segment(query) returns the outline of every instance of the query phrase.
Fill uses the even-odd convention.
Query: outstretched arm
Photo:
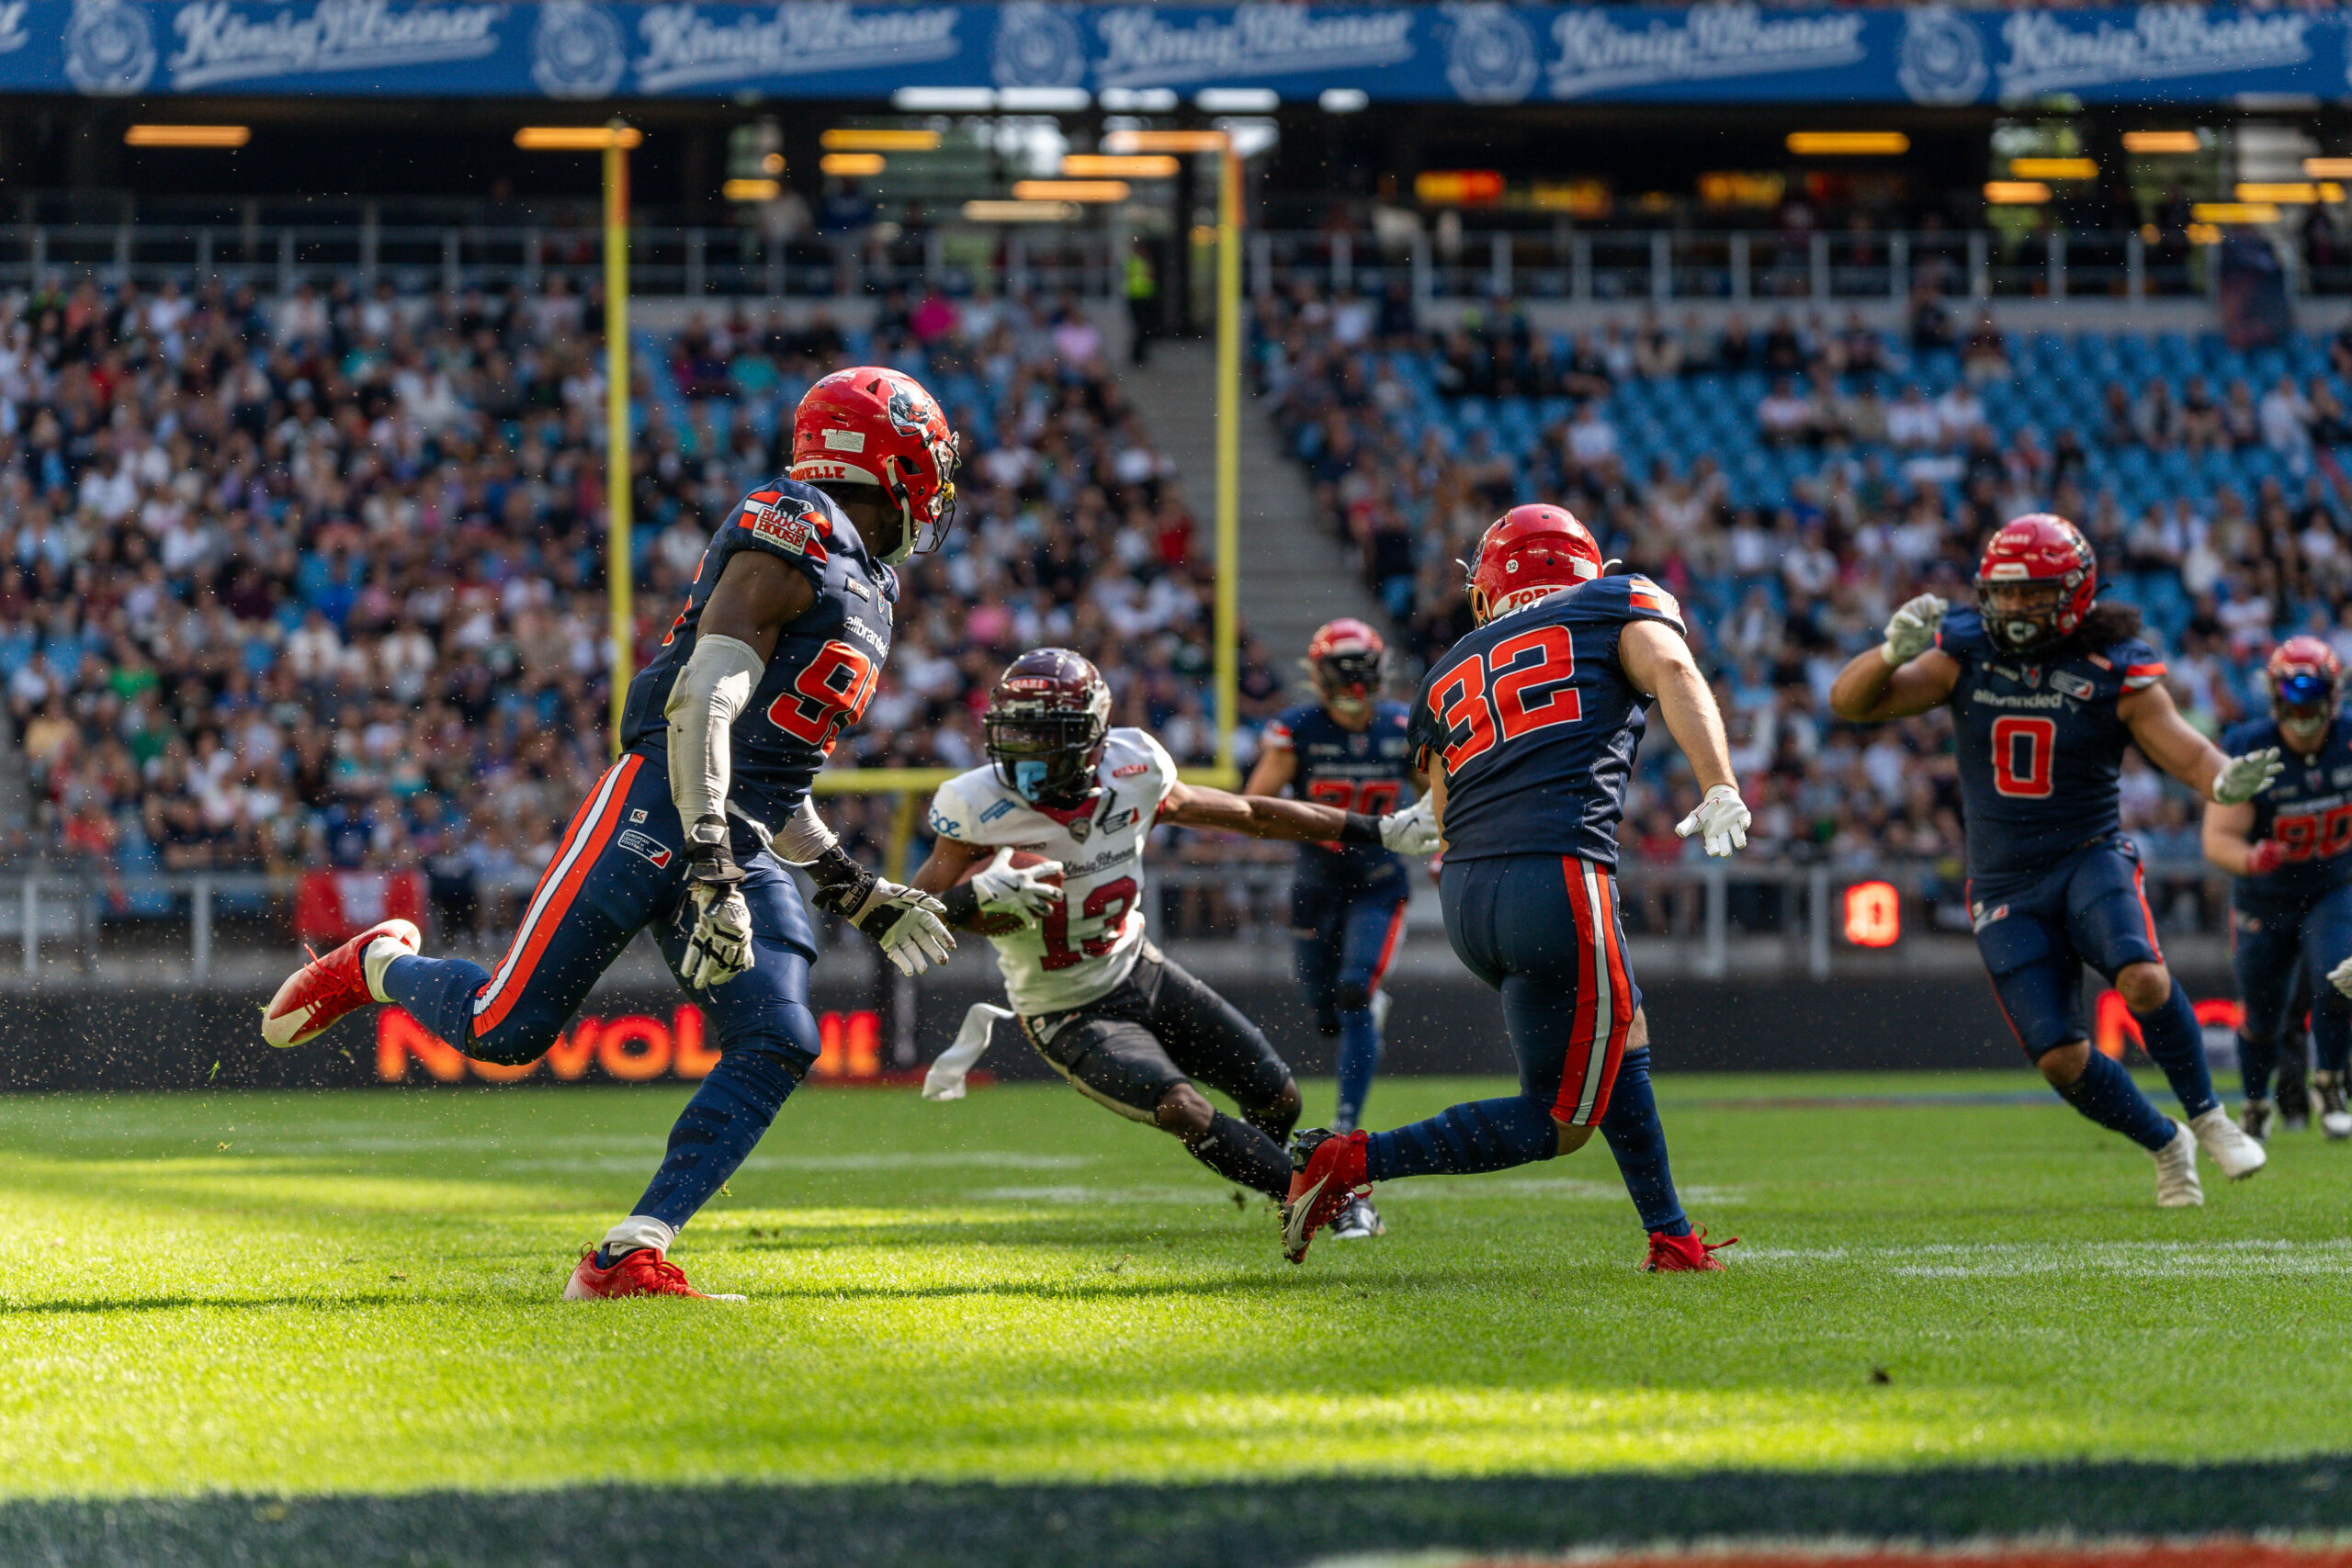
[[[1639,692],[1655,698],[1669,732],[1689,759],[1702,791],[1723,786],[1736,788],[1723,723],[1712,694],[1683,637],[1663,622],[1642,620],[1626,623],[1620,636],[1618,661]]]
[[[2251,802],[2229,807],[2209,802],[2204,808],[2200,838],[2203,855],[2211,864],[2234,876],[2261,875],[2278,868],[2280,846],[2273,840],[2253,841],[2248,838],[2256,813]]]
[[[2244,802],[2265,790],[2283,768],[2275,747],[2233,758],[2226,755],[2183,718],[2163,683],[2154,682],[2138,690],[2127,692],[2118,700],[2117,713],[2149,761],[2209,800],[2231,807]]]
[[[1946,604],[1934,594],[1921,594],[1903,604],[1889,620],[1882,646],[1857,656],[1841,671],[1831,687],[1830,705],[1837,716],[1849,722],[1875,722],[1916,716],[1947,702],[1958,681],[1960,664],[1935,646]]]
[[[1173,825],[1226,831],[1261,839],[1382,846],[1404,854],[1427,854],[1435,848],[1435,832],[1427,806],[1419,804],[1380,818],[1314,803],[1262,795],[1244,795],[1177,783],[1159,807],[1158,820]]]

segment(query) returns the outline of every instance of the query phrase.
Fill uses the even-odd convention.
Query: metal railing
[[[1620,903],[1630,935],[1669,942],[1682,951],[1682,972],[1698,978],[1722,978],[1733,971],[1733,943],[1780,945],[1780,968],[1826,980],[1846,943],[1841,930],[1845,890],[1860,882],[1884,881],[1897,888],[1906,941],[1931,931],[1963,937],[1970,927],[1950,867],[1906,862],[1870,865],[1758,860],[1649,863],[1629,856],[1620,870]],[[233,919],[243,953],[282,957],[292,943],[296,876],[220,871],[170,873],[132,877],[64,865],[0,874],[0,952],[13,941],[23,976],[37,976],[51,948],[69,947],[76,973],[92,974],[109,949],[137,959],[153,961],[175,950],[186,955],[187,974],[200,983],[212,977],[223,954],[220,923]],[[1261,942],[1285,928],[1291,867],[1275,862],[1189,864],[1170,859],[1152,867],[1154,893],[1145,908],[1155,940]],[[2215,934],[2225,929],[2228,881],[2200,861],[2158,861],[2144,868],[2149,898],[2161,925],[2173,932]],[[520,873],[477,885],[487,899],[520,899],[536,879]],[[1435,925],[1434,900],[1426,892],[1417,907],[1415,924]],[[503,940],[505,924],[495,920],[491,941]]]
[[[1247,287],[1259,296],[1303,279],[1329,291],[1376,294],[1401,281],[1418,302],[1507,298],[1588,302],[1860,303],[1905,299],[1918,283],[1967,299],[2196,298],[2218,288],[2215,246],[2123,231],[2010,236],[1992,231],[1834,232],[1589,230],[1471,230],[1451,243],[1427,230],[1390,239],[1346,231],[1254,231],[1247,236]],[[282,295],[349,278],[367,290],[384,279],[407,292],[518,284],[533,288],[559,273],[582,289],[602,278],[602,231],[564,226],[386,225],[366,220],[301,223],[44,222],[0,223],[0,288],[87,274],[109,282],[211,279]],[[894,232],[779,239],[745,226],[640,226],[630,232],[632,290],[649,297],[852,299],[935,285],[949,295],[1067,293],[1099,300],[1121,292],[1120,254],[1111,228],[1091,221],[1069,225],[910,228]],[[2352,253],[2314,263],[2282,253],[2290,290],[2306,295],[2352,297]]]

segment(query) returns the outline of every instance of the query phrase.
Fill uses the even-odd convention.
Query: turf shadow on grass
[[[1559,1478],[1388,1479],[1187,1485],[863,1484],[840,1486],[590,1487],[541,1492],[271,1499],[254,1497],[0,1504],[0,1563],[63,1568],[678,1568],[688,1563],[773,1568],[1283,1568],[1339,1552],[1442,1547],[1527,1551],[1725,1537],[1843,1536],[1930,1542],[2063,1530],[2091,1538],[2352,1529],[2352,1455],[2195,1467],[2117,1463],[1835,1474],[1731,1472],[1663,1477],[1623,1473]]]

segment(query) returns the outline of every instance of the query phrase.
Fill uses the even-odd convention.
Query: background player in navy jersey
[[[2345,671],[2335,651],[2314,637],[2295,637],[2275,649],[2265,669],[2271,715],[2233,727],[2222,739],[2227,751],[2282,748],[2285,769],[2270,789],[2248,803],[2206,807],[2201,840],[2206,859],[2235,877],[2231,918],[2232,954],[2244,1011],[2237,1042],[2245,1099],[2241,1125],[2256,1139],[2267,1139],[2278,1112],[2270,1085],[2289,1009],[2308,994],[2319,1068],[2310,1078],[2329,1138],[2352,1137],[2344,1084],[2347,1051],[2352,1051],[2352,1002],[2332,980],[2340,972],[2352,986],[2352,727],[2341,716]],[[2299,968],[2310,978],[2308,992],[2293,984]]]
[[[2280,769],[2275,748],[2227,757],[2181,718],[2164,685],[2161,656],[2139,637],[2139,612],[2123,604],[2095,605],[2097,563],[2086,539],[2064,518],[2033,513],[2010,521],[1989,540],[1979,565],[1977,610],[1951,610],[1935,595],[1915,597],[1892,616],[1883,644],[1851,660],[1832,685],[1832,710],[1849,722],[1882,722],[1951,705],[1965,820],[1970,903],[1977,942],[2007,1022],[2047,1081],[2085,1116],[2132,1139],[2155,1156],[2160,1206],[2202,1203],[2196,1157],[2200,1145],[2233,1179],[2261,1168],[2265,1152],[2226,1116],[2212,1090],[2193,1006],[2165,964],[2143,891],[2138,849],[2120,829],[2119,774],[2123,749],[2135,743],[2152,762],[2211,801],[2237,806],[2258,795]],[[2115,984],[2190,1121],[2186,1128],[2159,1113],[2120,1065],[2089,1046],[2079,1001],[2085,963]]]
[[[1612,1150],[1650,1239],[1645,1268],[1664,1271],[1721,1269],[1678,1201],[1648,1073],[1647,1024],[1625,954],[1615,889],[1616,832],[1626,782],[1653,698],[1705,794],[1677,830],[1719,857],[1745,845],[1749,814],[1737,795],[1720,716],[1686,644],[1679,609],[1671,595],[1643,576],[1604,576],[1600,550],[1578,520],[1556,506],[1524,505],[1489,525],[1467,570],[1476,629],[1437,658],[1411,708],[1411,728],[1446,845],[1441,887],[1449,938],[1466,966],[1499,992],[1521,1079],[1519,1095],[1456,1105],[1430,1119],[1379,1134],[1315,1129],[1294,1139],[1292,1193],[1283,1211],[1285,1255],[1299,1262],[1314,1236],[1368,1183],[1410,1176],[1499,1170],[1580,1149],[1597,1124]]]
[[[630,685],[622,728],[623,754],[575,815],[495,973],[461,960],[420,958],[416,927],[395,919],[368,930],[289,976],[266,1010],[265,1037],[275,1045],[299,1044],[368,1001],[396,1002],[473,1058],[519,1066],[542,1055],[638,931],[651,928],[675,976],[707,1012],[721,1055],[677,1121],[661,1168],[631,1214],[580,1261],[564,1293],[571,1299],[642,1294],[699,1295],[664,1255],[685,1223],[740,1165],[820,1054],[807,977],[815,952],[807,913],[784,862],[805,866],[820,888],[815,897],[871,936],[906,974],[944,962],[953,944],[937,900],[861,870],[816,816],[808,787],[839,734],[865,710],[890,644],[895,562],[938,545],[953,520],[956,443],[935,402],[917,382],[893,370],[865,367],[826,376],[802,399],[794,419],[792,476],[750,494],[708,543],[688,598],[660,652]]]
[[[1382,984],[1401,936],[1410,887],[1404,861],[1380,845],[1302,844],[1290,899],[1297,975],[1323,1034],[1338,1036],[1337,1105],[1330,1126],[1342,1134],[1358,1126],[1381,1052]],[[1244,788],[1248,795],[1276,796],[1286,787],[1300,798],[1377,818],[1409,803],[1426,785],[1413,761],[1407,705],[1380,699],[1385,648],[1376,630],[1359,620],[1344,617],[1319,627],[1309,645],[1306,660],[1318,700],[1286,709],[1264,731],[1262,751]],[[1369,1199],[1358,1199],[1329,1227],[1336,1239],[1359,1239],[1382,1234],[1384,1226]]]

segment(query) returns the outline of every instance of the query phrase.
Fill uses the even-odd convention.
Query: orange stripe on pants
[[[543,877],[508,953],[475,1002],[474,1030],[477,1037],[493,1031],[506,1018],[526,987],[530,976],[617,827],[640,757],[625,757],[606,776],[575,817]],[[549,879],[560,877],[550,896],[548,891]]]

